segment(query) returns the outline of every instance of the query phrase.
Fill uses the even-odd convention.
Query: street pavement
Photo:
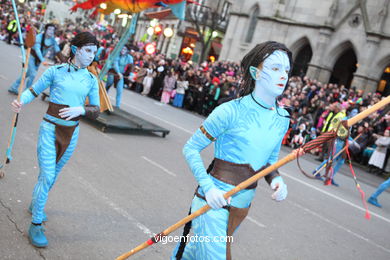
[[[46,209],[49,220],[45,225],[49,246],[44,249],[37,249],[28,244],[27,233],[31,217],[27,210],[38,173],[36,148],[39,125],[48,103],[38,99],[22,108],[13,153],[13,160],[6,168],[6,177],[0,180],[0,259],[112,259],[144,242],[154,233],[158,233],[187,215],[196,183],[186,164],[182,154],[182,147],[191,135],[201,124],[204,118],[193,113],[166,105],[127,90],[123,94],[123,109],[170,130],[170,134],[165,138],[155,135],[106,134],[83,120],[80,124],[80,137],[75,153],[63,170],[50,194]],[[272,191],[264,180],[260,181],[255,198],[248,217],[235,235],[232,247],[234,259],[371,259],[380,260],[390,259],[390,192],[385,192],[379,198],[383,209],[368,205],[372,219],[366,220],[362,201],[346,164],[335,178],[341,187],[325,186],[321,182],[307,178],[300,173],[294,161],[279,169],[288,187],[289,194],[287,200],[278,203],[271,199]],[[15,97],[7,92],[7,88],[20,73],[20,50],[16,47],[0,42],[0,159],[3,160],[8,140],[12,115],[9,104]],[[143,250],[130,259],[168,259],[176,243],[160,243]],[[371,194],[383,179],[367,173],[361,168],[355,167],[356,174],[366,195]],[[310,155],[305,155],[300,162],[303,168],[311,172],[319,163]],[[206,165],[212,160],[213,148],[209,147],[201,153]],[[280,159],[292,150],[283,146]],[[110,89],[111,100],[115,93],[115,89]],[[181,235],[182,228],[172,234]]]

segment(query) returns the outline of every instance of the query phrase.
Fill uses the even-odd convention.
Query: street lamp
[[[150,22],[150,26],[154,27],[158,24],[158,20],[156,19],[152,19]]]
[[[168,38],[172,37],[173,36],[173,32],[172,28],[168,27],[164,29],[164,36]]]
[[[147,30],[147,34],[150,36],[152,36],[154,33],[154,28],[153,27],[149,27]]]
[[[105,3],[101,3],[100,6],[101,9],[105,10],[107,8],[107,4]]]
[[[121,12],[121,10],[119,9],[115,9],[114,12],[114,14],[119,15]]]

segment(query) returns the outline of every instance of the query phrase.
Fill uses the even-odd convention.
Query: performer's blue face
[[[75,59],[76,65],[82,68],[84,68],[90,65],[94,59],[95,56],[97,51],[97,46],[95,45],[87,45],[77,49],[75,56]]]
[[[124,55],[128,53],[128,51],[127,47],[123,47],[121,51],[121,55]]]
[[[287,53],[283,51],[277,50],[265,59],[263,63],[262,70],[252,66],[250,68],[250,72],[252,77],[256,82],[255,92],[261,92],[263,93],[267,92],[267,95],[271,96],[276,97],[282,94],[286,85],[290,68],[290,64],[289,59]],[[260,93],[258,93],[260,97],[262,97]]]
[[[55,27],[51,26],[49,26],[46,30],[45,34],[46,36],[46,37],[50,38],[54,37],[55,29]]]

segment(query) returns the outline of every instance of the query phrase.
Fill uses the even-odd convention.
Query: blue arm
[[[50,67],[50,68],[46,70],[35,84],[31,87],[32,91],[30,89],[26,89],[22,94],[20,100],[23,104],[27,104],[31,102],[35,97],[33,93],[34,92],[37,96],[41,93],[47,88],[52,85],[53,81],[55,75],[56,67]]]
[[[216,108],[203,123],[205,133],[198,129],[192,137],[187,142],[183,149],[183,153],[190,168],[195,178],[205,193],[215,186],[210,176],[205,169],[203,161],[200,155],[200,152],[209,145],[221,135],[229,126],[230,119],[232,116],[232,111],[228,108],[230,108],[228,103],[225,103]],[[207,132],[208,136],[205,136]]]

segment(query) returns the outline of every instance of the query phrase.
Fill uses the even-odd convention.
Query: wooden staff
[[[31,27],[27,34],[26,39],[26,45],[27,49],[25,63],[24,61],[22,72],[22,76],[20,84],[18,88],[18,93],[17,100],[20,101],[20,97],[23,90],[23,88],[27,71],[31,49],[34,45],[35,41],[35,28]],[[6,155],[2,165],[0,165],[0,178],[3,178],[5,175],[4,166],[9,163],[12,159],[11,153],[15,138],[18,120],[19,113],[15,113],[13,117],[12,123],[12,127],[10,133],[10,135],[6,152]],[[25,48],[23,42],[21,48]]]
[[[227,199],[242,190],[246,188],[257,181],[261,178],[276,170],[287,163],[296,159],[298,155],[299,149],[303,149],[305,153],[336,137],[336,131],[330,131],[307,143],[302,147],[297,150],[295,150],[274,164],[263,170],[259,171],[253,176],[249,178],[231,190],[224,194],[224,198]],[[188,222],[201,215],[211,209],[209,205],[206,205],[166,229],[130,251],[123,254],[115,259],[120,260],[126,259],[130,256],[146,248],[155,243],[159,242],[161,238],[168,235]],[[346,121],[347,128],[358,122],[379,109],[390,103],[390,96],[389,96],[352,118]]]
[[[109,110],[111,113],[114,110],[110,101],[107,94],[105,87],[102,82],[99,78],[99,73],[98,71],[96,62],[93,62],[89,67],[88,65],[88,70],[93,74],[95,75],[98,81],[99,88],[100,108],[100,112],[105,112],[103,111]]]

